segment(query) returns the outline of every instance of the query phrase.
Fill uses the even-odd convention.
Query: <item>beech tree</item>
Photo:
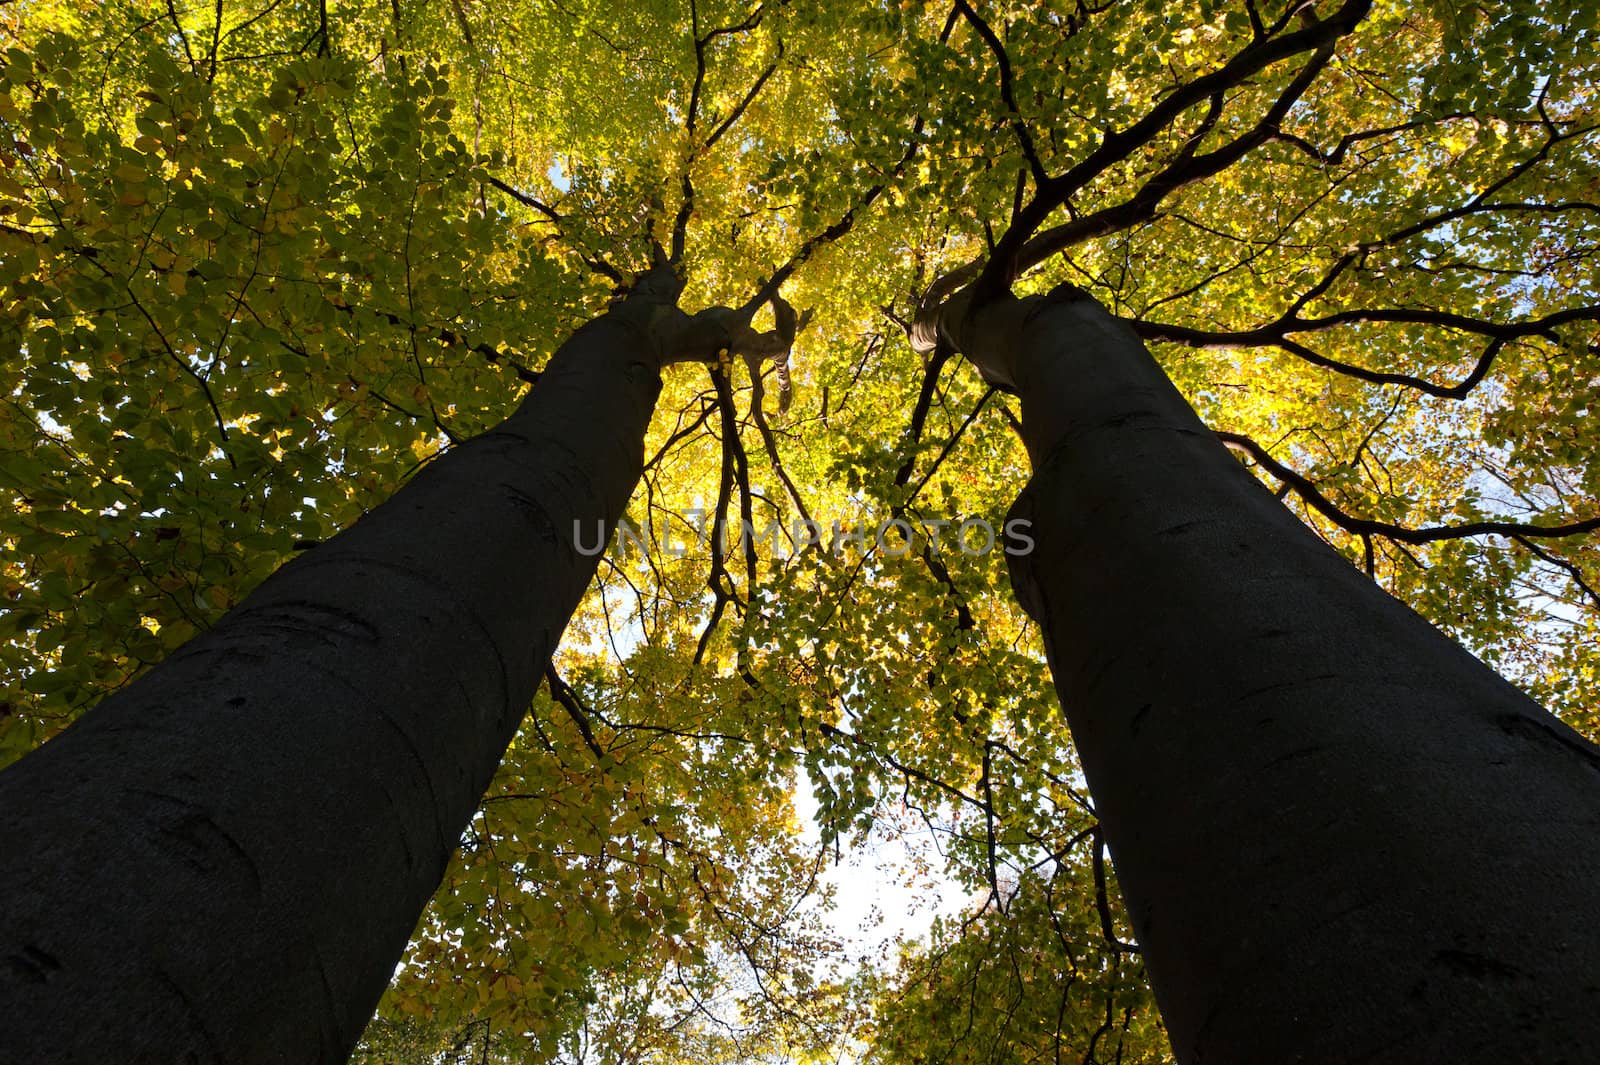
[[[1175,1053],[1181,1061],[1404,1060],[1418,1052],[1466,1060],[1576,1060],[1600,1038],[1600,1020],[1582,975],[1600,953],[1585,918],[1598,899],[1590,844],[1600,829],[1599,750],[1364,579],[1281,508],[1228,456],[1126,326],[1073,285],[1018,300],[1009,291],[1031,265],[1129,217],[1155,214],[1175,189],[1202,180],[1281,132],[1280,125],[1372,7],[1354,0],[1337,10],[1252,25],[1249,42],[1208,73],[1173,89],[1131,126],[1113,129],[1056,173],[1014,103],[1012,61],[997,33],[964,1],[957,9],[992,51],[1024,164],[1010,224],[968,286],[940,301],[960,272],[941,278],[913,330],[928,351],[963,351],[993,384],[1018,394],[1033,478],[1016,507],[1038,534],[1040,550],[1011,560],[1017,597],[1043,630],[1053,672]],[[1055,210],[1186,110],[1207,101],[1198,128],[1129,195],[1038,232]],[[1228,90],[1284,58],[1305,55],[1264,109],[1207,144],[1229,109]],[[1266,331],[1281,340],[1357,256],[1348,253]],[[1481,530],[1544,538],[1600,528],[1593,517],[1556,526],[1490,521]],[[1356,307],[1343,318],[1448,323],[1450,311]],[[1559,320],[1594,320],[1600,308],[1582,305],[1554,313]],[[1519,327],[1467,321],[1492,337]],[[1544,109],[1547,145],[1564,133]]]
[[[1329,1060],[1431,1052],[1554,1060],[1584,1044],[1593,749],[1387,596],[1409,605],[1585,732],[1596,708],[1595,461],[1582,421],[1595,374],[1592,6],[1489,19],[1443,7],[912,4],[879,10],[730,5],[143,8],[88,14],[65,2],[7,15],[5,222],[6,390],[4,752],[13,759],[113,692],[128,689],[0,777],[45,820],[6,852],[72,854],[85,873],[49,888],[18,861],[8,984],[104,1018],[39,932],[116,949],[144,937],[154,978],[97,994],[168,1001],[205,1025],[148,1024],[221,1060],[344,1054],[452,845],[460,843],[359,1054],[376,1061],[804,1057],[842,1040],[872,1059],[1166,1060],[1144,958],[1181,1060]],[[972,897],[968,916],[849,980],[807,900],[830,853],[909,821],[926,824]],[[516,542],[529,511],[466,472],[512,444],[538,452],[526,475],[597,496],[545,515],[630,522],[604,558]],[[85,781],[52,770],[153,702],[196,721]],[[427,586],[515,628],[487,638],[522,663],[514,691],[462,652],[472,630],[420,605]],[[965,517],[1000,528],[1032,458],[1035,551],[1009,576],[1001,550],[967,551]],[[672,368],[647,428],[652,376],[571,370],[585,346],[621,361],[710,360],[710,373]],[[379,539],[427,577],[342,584]],[[818,797],[821,849],[795,832],[789,793],[802,773]],[[687,282],[679,311],[621,331],[666,283],[662,259]],[[231,837],[272,879],[276,909],[254,908]],[[399,633],[408,649],[390,658],[339,649],[373,627]],[[494,703],[494,727],[452,728],[438,706]],[[242,638],[259,682],[206,665]],[[322,619],[299,637],[281,626],[309,601]],[[282,988],[227,986],[240,961]],[[181,868],[158,882],[112,852]],[[249,656],[303,643],[300,667]]]

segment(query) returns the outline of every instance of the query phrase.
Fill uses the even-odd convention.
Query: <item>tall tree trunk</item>
[[[1034,475],[1012,514],[1032,520],[1037,551],[1011,561],[1018,598],[1042,627],[1052,669],[1175,1050],[1181,1063],[1586,1062],[1600,1051],[1600,752],[1360,573],[1295,519],[1208,432],[1133,334],[1088,298],[1055,294],[1001,304],[967,318],[957,338],[986,372],[1017,387]]]
[[[449,452],[354,526],[281,569],[218,625],[0,776],[0,1061],[21,1063],[340,1062],[346,1060],[538,686],[546,661],[598,564],[573,548],[575,522],[592,538],[596,520],[615,525],[641,473],[643,436],[660,388],[656,328],[677,309],[638,295],[582,328],[559,349],[522,408],[495,429]]]

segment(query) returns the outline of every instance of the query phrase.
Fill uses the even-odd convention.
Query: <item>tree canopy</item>
[[[658,407],[626,536],[613,542],[528,718],[417,933],[360,1054],[370,1061],[778,1059],[1162,1061],[1168,1054],[1033,624],[1013,601],[999,545],[977,551],[974,517],[998,530],[1027,468],[1012,397],[924,334],[925,311],[966,285],[1081,286],[1135,327],[1203,418],[1305,523],[1383,586],[1590,736],[1600,729],[1600,442],[1587,425],[1600,374],[1600,221],[1595,4],[1516,5],[1495,14],[1451,4],[1190,2],[805,4],[708,0],[200,4],[30,0],[0,10],[0,375],[0,764],[17,759],[211,623],[277,567],[350,523],[438,455],[496,422],[532,384],[555,346],[665,250],[683,264],[686,309],[770,302],[760,325],[798,329],[788,362],[674,368]],[[847,966],[825,917],[821,873],[849,841],[910,824],[931,829],[971,908],[879,965]],[[801,779],[815,792],[820,838],[801,832],[792,792]]]

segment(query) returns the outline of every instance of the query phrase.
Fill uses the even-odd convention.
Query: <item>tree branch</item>
[[[1298,318],[1292,310],[1277,321],[1252,330],[1214,331],[1128,318],[1121,319],[1145,340],[1170,342],[1201,349],[1224,350],[1253,347],[1276,347],[1309,363],[1373,383],[1406,386],[1440,398],[1463,399],[1486,377],[1499,353],[1510,342],[1532,336],[1555,337],[1555,327],[1577,321],[1600,321],[1600,305],[1564,309],[1540,318],[1514,323],[1497,323],[1450,312],[1416,308],[1382,308],[1344,311],[1314,319]],[[1374,370],[1328,357],[1295,340],[1289,335],[1330,330],[1340,326],[1374,322],[1400,323],[1454,329],[1485,337],[1490,341],[1468,374],[1454,384],[1440,384],[1406,373]]]
[[[1251,129],[1225,145],[1203,155],[1193,154],[1206,131],[1214,125],[1221,113],[1221,92],[1213,96],[1210,110],[1177,158],[1126,201],[1088,214],[1048,230],[1027,241],[1017,253],[1016,271],[1020,274],[1060,252],[1086,240],[1124,230],[1154,217],[1160,204],[1173,193],[1224,171],[1255,149],[1271,141],[1284,117],[1315,81],[1334,55],[1331,44],[1319,49]]]
[[[558,674],[552,662],[546,666],[546,678],[552,697],[566,712],[578,729],[585,744],[593,754],[597,762],[604,764],[609,761],[606,753],[598,744],[588,717],[573,691]]]
[[[1287,485],[1310,507],[1346,531],[1359,535],[1374,535],[1405,544],[1417,545],[1488,535],[1548,539],[1581,535],[1600,529],[1600,516],[1550,526],[1497,520],[1469,522],[1460,525],[1414,528],[1353,516],[1328,499],[1315,484],[1303,475],[1273,458],[1265,448],[1246,435],[1214,430],[1216,436],[1227,445],[1247,454],[1274,477]]]
[[[1349,0],[1326,20],[1316,21],[1291,33],[1253,41],[1219,68],[1177,88],[1131,126],[1104,135],[1098,147],[1066,171],[1043,184],[1001,238],[978,278],[976,298],[978,303],[1008,288],[1019,272],[1020,252],[1041,224],[1065,201],[1115,164],[1121,162],[1152,140],[1187,109],[1237,85],[1265,68],[1301,52],[1321,50],[1354,30],[1371,8],[1371,0]]]
[[[1001,98],[1009,113],[1009,122],[1037,188],[1043,188],[1050,180],[1016,102],[1013,84],[1014,79],[1010,59],[1002,42],[988,23],[980,17],[966,0],[956,0],[954,7],[973,28],[995,58],[999,70]]]

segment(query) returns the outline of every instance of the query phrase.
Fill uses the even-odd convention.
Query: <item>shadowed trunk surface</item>
[[[598,564],[573,549],[574,522],[592,539],[597,521],[615,525],[641,472],[643,435],[661,384],[646,319],[631,301],[582,328],[560,349],[522,407],[497,428],[452,450],[348,530],[285,566],[211,630],[0,776],[0,1062],[28,1063],[343,1062],[357,1039],[540,681],[545,663]]]
[[[1010,343],[1034,475],[1012,514],[1034,521],[1035,554],[1011,560],[1019,598],[1043,628],[1055,677],[1178,1059],[1187,1065],[1402,1062],[1589,1062],[1600,1052],[1600,757],[1595,748],[1361,574],[1296,520],[1208,432],[1133,334],[1091,301],[1053,296],[1016,303],[966,335],[968,347]]]

